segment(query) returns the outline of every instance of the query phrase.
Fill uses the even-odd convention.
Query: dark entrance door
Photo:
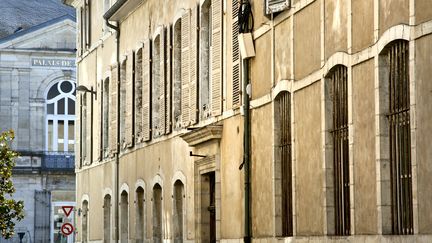
[[[215,193],[215,172],[209,172],[201,176],[201,242],[206,243],[211,243],[216,242],[216,216]]]
[[[210,242],[216,242],[216,215],[215,196],[215,172],[210,172],[208,176],[209,176],[210,198],[210,204],[208,208],[208,209],[210,213]]]

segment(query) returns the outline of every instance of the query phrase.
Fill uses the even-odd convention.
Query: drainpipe
[[[242,60],[243,69],[243,73],[242,77],[243,81],[243,98],[244,106],[243,104],[244,114],[244,172],[245,194],[245,199],[244,203],[245,211],[245,219],[244,231],[245,229],[244,238],[244,242],[247,243],[251,242],[251,224],[250,220],[251,212],[250,200],[251,194],[250,171],[250,142],[251,138],[250,129],[250,119],[249,100],[250,100],[248,92],[249,79],[248,75],[249,71],[249,62],[247,58]]]
[[[103,16],[105,22],[108,27],[116,31],[115,39],[116,45],[116,54],[117,76],[117,104],[120,104],[120,70],[119,66],[120,60],[120,31],[119,22],[116,22],[116,25],[110,24],[109,20],[115,12],[116,12],[122,7],[126,0],[122,0],[115,3]],[[115,217],[115,242],[119,242],[119,182],[119,163],[120,141],[120,131],[119,127],[120,121],[120,110],[118,106],[117,108],[117,152],[115,155]]]

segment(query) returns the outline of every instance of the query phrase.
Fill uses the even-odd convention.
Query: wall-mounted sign
[[[71,59],[54,59],[36,58],[32,58],[31,63],[32,66],[39,66],[58,67],[75,67],[75,60]]]

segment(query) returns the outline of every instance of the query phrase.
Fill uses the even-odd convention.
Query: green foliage
[[[12,237],[14,233],[15,222],[22,220],[24,216],[24,212],[23,210],[24,206],[22,201],[17,201],[11,198],[15,190],[14,186],[11,180],[12,173],[12,169],[15,165],[15,158],[19,155],[9,147],[14,138],[14,134],[13,130],[9,130],[1,133],[0,136],[0,232],[3,237],[7,239]]]

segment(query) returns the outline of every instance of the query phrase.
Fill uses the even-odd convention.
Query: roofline
[[[34,31],[38,30],[68,19],[74,22],[76,22],[76,18],[73,16],[69,14],[65,14],[65,15],[52,19],[37,25],[33,26],[29,28],[12,34],[4,37],[2,38],[0,38],[0,44],[14,39],[18,37],[23,36]]]

